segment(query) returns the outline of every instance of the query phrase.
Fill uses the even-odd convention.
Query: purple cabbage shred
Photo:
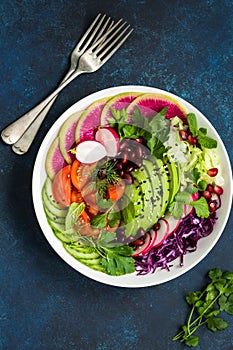
[[[183,218],[177,230],[172,235],[167,238],[161,246],[153,248],[148,252],[144,255],[135,257],[135,263],[137,275],[144,275],[155,272],[157,268],[169,270],[172,265],[170,263],[177,258],[180,257],[180,266],[183,266],[184,255],[197,249],[197,243],[200,239],[209,235],[213,230],[214,225],[217,219],[216,212],[212,212],[208,218],[200,218],[192,213]]]

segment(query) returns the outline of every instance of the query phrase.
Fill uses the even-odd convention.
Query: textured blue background
[[[7,350],[74,350],[122,350],[126,349],[165,350],[178,350],[186,347],[170,340],[185,320],[188,310],[184,298],[188,291],[200,289],[206,282],[206,274],[209,269],[217,267],[233,270],[232,249],[233,245],[232,214],[221,238],[215,247],[202,262],[188,273],[177,279],[159,286],[142,289],[124,289],[102,285],[83,276],[64,263],[48,244],[39,227],[33,210],[31,194],[31,179],[34,161],[39,147],[47,132],[59,115],[75,102],[88,94],[107,87],[128,84],[148,85],[165,89],[186,99],[204,113],[217,129],[224,142],[232,161],[233,151],[232,145],[233,47],[233,2],[228,0],[205,0],[201,1],[169,0],[128,1],[96,0],[67,1],[63,0],[20,0],[0,0],[0,104],[1,108],[0,129],[34,106],[58,84],[69,67],[69,54],[77,41],[98,12],[105,12],[116,20],[123,16],[136,30],[127,42],[102,69],[93,74],[81,76],[70,84],[60,95],[43,125],[29,153],[21,157],[14,154],[8,146],[0,142],[0,208],[0,233],[1,237],[0,252],[0,349]],[[204,329],[200,330],[200,345],[197,350],[233,350],[233,317],[225,316],[230,325],[227,330],[214,334]]]

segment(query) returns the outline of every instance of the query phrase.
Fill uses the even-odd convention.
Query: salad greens
[[[48,222],[68,253],[82,263],[91,268],[114,276],[131,273],[137,271],[138,275],[153,272],[159,267],[169,270],[170,262],[179,257],[182,266],[185,253],[196,250],[198,240],[210,234],[216,221],[216,210],[220,207],[223,181],[219,161],[215,152],[217,141],[208,136],[206,128],[199,127],[195,113],[188,113],[179,117],[175,114],[168,116],[170,112],[170,102],[162,106],[159,112],[154,111],[147,115],[137,104],[131,111],[125,108],[117,109],[110,105],[105,121],[108,124],[88,125],[92,135],[87,132],[83,125],[84,119],[80,118],[76,126],[77,134],[85,139],[73,139],[68,150],[69,161],[60,160],[61,167],[58,172],[48,167],[47,171],[48,175],[42,193],[44,207]],[[89,161],[85,156],[85,148],[88,149]],[[59,135],[62,140],[66,134],[63,129],[63,133]],[[71,134],[71,128],[67,131],[67,139]],[[76,152],[80,145],[82,152]],[[54,155],[59,154],[55,148]],[[48,160],[52,155],[49,151]],[[59,148],[64,152],[64,147]]]
[[[181,331],[173,337],[173,341],[178,340],[185,343],[188,346],[198,347],[199,339],[195,332],[202,326],[205,325],[210,331],[214,332],[226,329],[228,325],[227,321],[223,319],[222,315],[223,311],[233,316],[233,273],[229,271],[223,272],[221,269],[217,268],[209,271],[208,275],[211,281],[211,282],[207,284],[205,288],[201,291],[189,292],[186,298],[187,303],[191,306],[191,310],[187,320],[187,323],[181,327]]]

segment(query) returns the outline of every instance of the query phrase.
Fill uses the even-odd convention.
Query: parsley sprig
[[[228,323],[223,318],[219,316],[223,311],[233,316],[233,273],[229,271],[223,272],[221,269],[217,268],[209,271],[208,275],[211,281],[202,291],[189,292],[186,298],[187,303],[192,307],[186,324],[181,327],[181,331],[173,337],[173,341],[178,340],[185,343],[188,346],[198,346],[199,340],[198,336],[195,333],[200,326],[206,325],[209,330],[213,332],[223,330],[228,327]]]

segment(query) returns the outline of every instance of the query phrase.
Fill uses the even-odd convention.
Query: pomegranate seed
[[[206,190],[210,192],[214,192],[214,186],[210,184],[208,184]]]
[[[209,205],[209,210],[212,212],[216,211],[216,206],[217,208],[216,201],[210,201],[208,207]]]
[[[223,193],[223,188],[221,186],[215,185],[213,189],[215,191],[213,192],[219,195],[222,195]]]
[[[208,170],[207,173],[210,177],[215,177],[218,173],[218,168],[212,168]]]
[[[197,141],[196,138],[195,138],[191,135],[189,135],[188,138],[188,140],[191,145],[195,145]]]
[[[180,130],[180,132],[179,133],[182,140],[187,140],[188,138],[187,132],[184,130]]]
[[[210,191],[206,190],[205,191],[204,190],[202,194],[203,196],[204,197],[207,199],[210,199],[211,197],[212,196]]]

